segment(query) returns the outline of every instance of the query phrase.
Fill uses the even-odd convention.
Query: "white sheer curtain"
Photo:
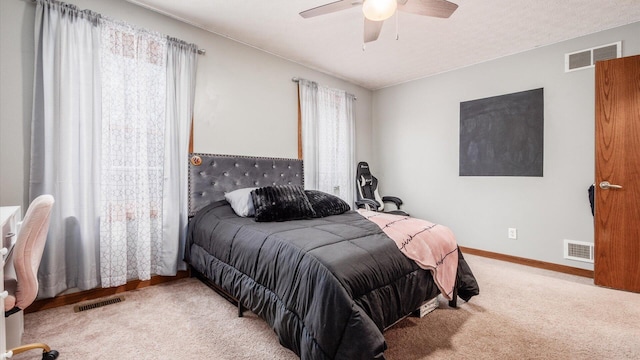
[[[319,190],[338,196],[351,205],[355,202],[355,140],[354,127],[355,117],[353,109],[354,96],[343,91],[322,86],[304,79],[299,79],[299,89],[302,126],[303,156],[306,188]]]
[[[48,242],[40,269],[40,297],[51,297],[69,288],[89,289],[98,286],[109,287],[123,284],[132,279],[147,280],[153,275],[172,275],[186,267],[182,261],[187,221],[187,160],[189,132],[193,109],[197,55],[197,46],[141,29],[53,0],[38,0],[36,14],[36,60],[32,133],[32,149],[30,194],[32,198],[43,193],[53,194],[56,199]]]
[[[42,194],[54,195],[55,202],[51,217],[49,236],[39,270],[39,293],[41,297],[51,297],[69,288],[91,289],[99,285],[98,259],[100,198],[99,193],[101,131],[100,114],[101,106],[99,68],[100,29],[96,25],[99,15],[58,2],[38,0],[36,8],[35,37],[34,101],[31,133],[30,200]]]
[[[319,108],[317,104],[318,84],[304,79],[298,79],[302,132],[302,148],[304,172],[304,180],[305,188],[310,189],[318,189],[319,179],[319,171],[318,167],[319,159],[319,150],[318,145],[319,141],[318,130],[318,124]]]
[[[163,172],[165,121],[166,69],[166,39],[159,34],[137,29],[116,21],[102,21],[101,73],[102,77],[102,165],[101,188],[102,209],[100,223],[100,260],[102,287],[109,287],[124,284],[129,279],[148,280],[156,270],[161,254],[162,228]]]

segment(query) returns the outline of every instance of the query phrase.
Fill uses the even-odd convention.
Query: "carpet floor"
[[[552,272],[471,255],[464,255],[479,282],[481,294],[467,303],[460,301],[457,309],[448,308],[446,300],[440,300],[440,308],[422,318],[408,317],[384,333],[389,349],[384,353],[389,360],[455,359],[640,359],[640,294],[612,290],[594,286],[591,279]],[[280,346],[274,332],[257,316],[248,311],[243,318],[236,317],[236,308],[196,279],[184,279],[125,293],[126,301],[74,314],[73,306],[66,306],[25,315],[25,334],[22,342],[44,342],[60,352],[60,360],[119,359],[298,359],[294,353]],[[36,350],[11,358],[21,360],[42,358]]]

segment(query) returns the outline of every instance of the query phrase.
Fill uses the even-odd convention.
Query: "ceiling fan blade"
[[[364,41],[365,43],[377,40],[381,31],[384,21],[374,21],[364,18]]]
[[[303,11],[298,14],[304,18],[308,18],[327,14],[351,8],[351,7],[362,4],[362,1],[342,0],[333,2]]]
[[[399,0],[397,9],[403,11],[420,15],[442,18],[448,18],[458,7],[458,5],[445,0],[408,0],[405,4],[401,4]]]

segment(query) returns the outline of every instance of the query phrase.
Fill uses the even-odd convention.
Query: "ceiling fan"
[[[443,18],[448,18],[458,7],[458,5],[445,0],[364,0],[360,1],[356,0],[340,0],[303,11],[299,13],[303,18],[308,18],[327,14],[343,10],[362,5],[364,16],[364,43],[374,41],[378,38],[384,21],[390,17],[398,10],[420,15]]]

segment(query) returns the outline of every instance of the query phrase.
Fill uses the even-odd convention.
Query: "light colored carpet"
[[[590,279],[556,273],[470,255],[465,255],[480,284],[481,294],[467,303],[461,302],[458,309],[449,309],[442,300],[440,308],[421,319],[408,317],[385,333],[389,348],[385,353],[390,360],[433,359],[640,359],[640,295],[596,287]],[[236,317],[236,308],[195,279],[184,279],[127,293],[125,302],[74,314],[72,305],[25,315],[25,342],[45,342],[62,353],[59,359],[266,359],[298,359],[292,352],[280,346],[275,335],[262,320],[248,311],[243,318]],[[37,351],[18,355],[12,359],[41,359]]]

